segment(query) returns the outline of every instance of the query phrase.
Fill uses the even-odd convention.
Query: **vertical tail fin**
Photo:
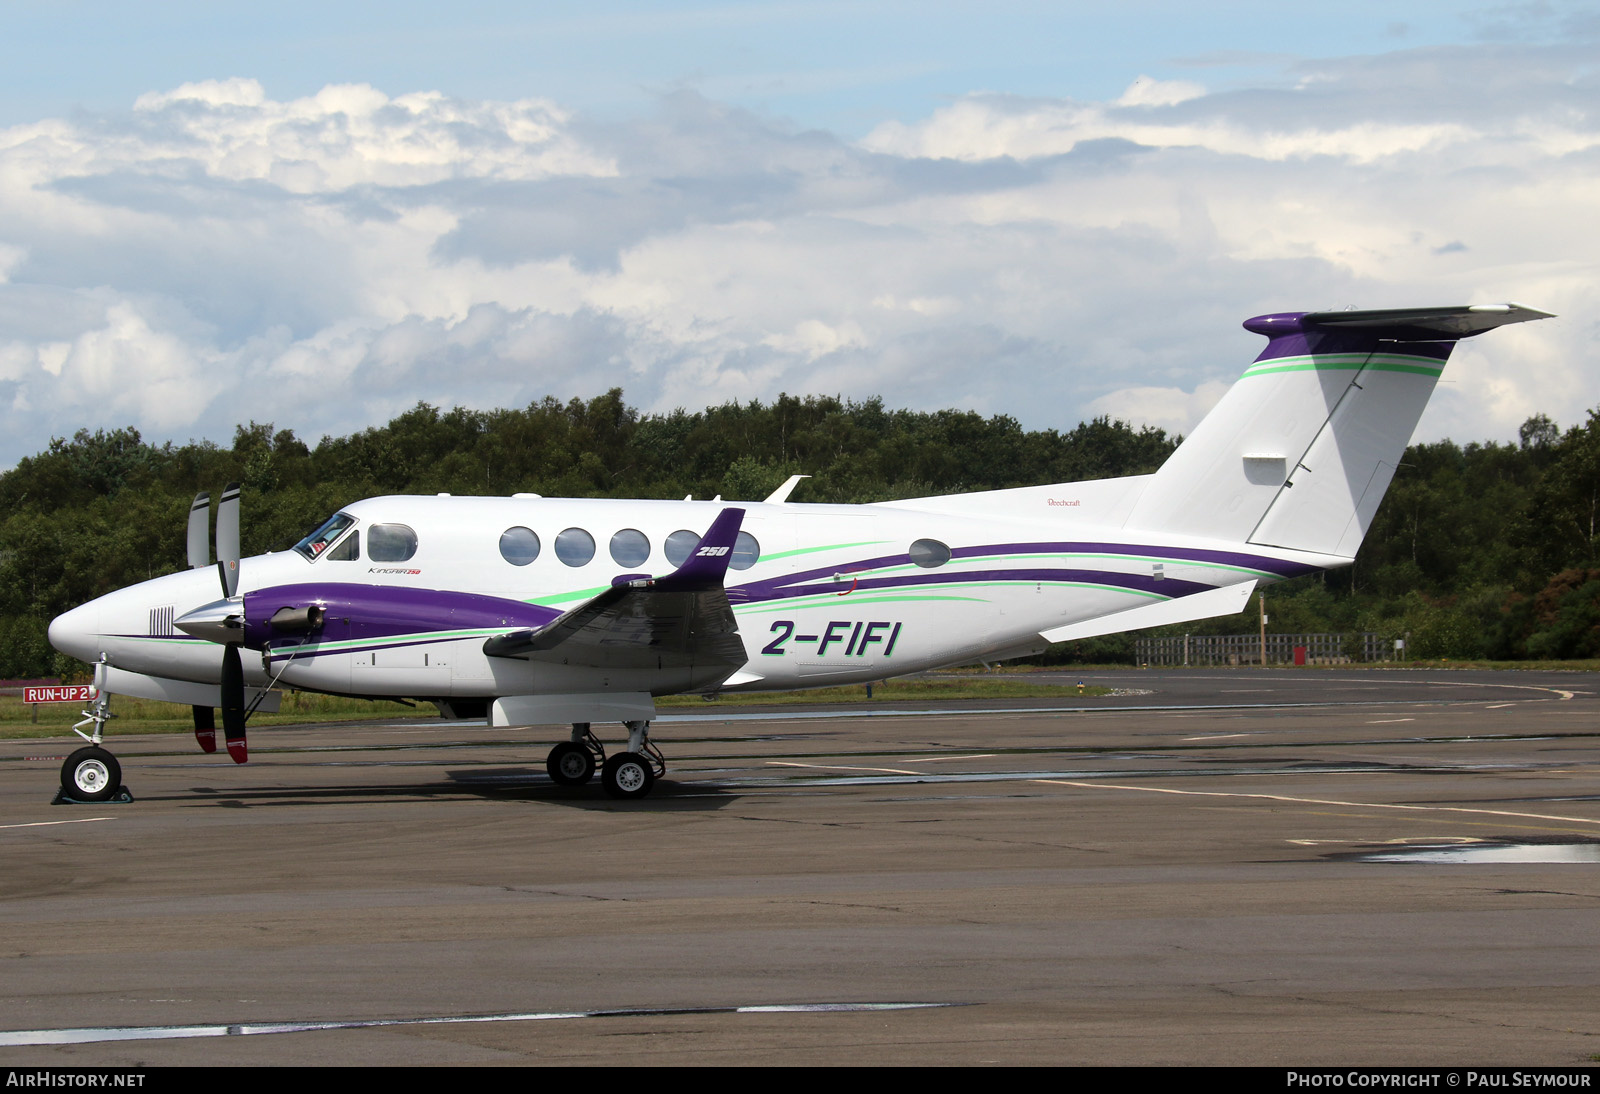
[[[1456,340],[1506,324],[1547,317],[1547,313],[1510,304],[1380,311],[1272,314],[1249,319],[1243,326],[1270,339],[1264,351],[1151,480],[1125,522],[1127,526],[1353,558]]]

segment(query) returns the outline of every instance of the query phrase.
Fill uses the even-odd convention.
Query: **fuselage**
[[[1276,549],[1140,533],[1094,522],[1092,514],[1040,503],[1026,516],[893,505],[831,505],[390,495],[352,503],[331,533],[287,551],[245,558],[238,569],[248,647],[244,660],[247,683],[365,696],[461,699],[562,692],[786,689],[858,682],[1042,649],[1044,631],[1242,582],[1266,583],[1345,561]],[[731,677],[709,681],[665,672],[646,677],[587,666],[486,656],[484,641],[511,631],[536,629],[609,588],[617,578],[670,574],[719,513],[735,504],[746,512],[725,584],[747,660]],[[215,568],[178,572],[112,593],[56,618],[49,631],[52,644],[73,656],[160,678],[213,684],[219,678],[220,646],[177,629],[173,621],[220,596]],[[320,603],[326,614],[317,633],[285,641],[267,641],[266,621],[277,611],[309,603]],[[373,613],[375,594],[387,610]]]

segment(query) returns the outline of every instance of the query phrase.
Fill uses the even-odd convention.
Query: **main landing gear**
[[[628,749],[608,758],[602,744],[591,731],[589,723],[572,723],[571,740],[555,745],[547,757],[547,770],[552,780],[561,785],[578,786],[588,783],[599,768],[603,790],[611,797],[626,800],[646,797],[665,770],[664,757],[648,739],[649,721],[624,722],[629,731]]]
[[[122,787],[120,764],[110,752],[101,747],[106,723],[115,716],[109,709],[109,693],[101,689],[90,708],[83,711],[84,719],[73,726],[74,732],[89,742],[89,746],[77,750],[67,757],[61,770],[61,789],[55,803],[78,803],[131,802],[133,797]],[[95,727],[92,734],[84,733],[83,727],[91,724]]]

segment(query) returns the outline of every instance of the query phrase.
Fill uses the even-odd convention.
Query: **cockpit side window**
[[[348,529],[355,523],[355,517],[342,512],[333,516],[295,545],[294,550],[300,553],[309,560],[315,561]]]
[[[326,558],[335,561],[355,561],[360,559],[360,530],[353,530],[334,547],[326,552]]]

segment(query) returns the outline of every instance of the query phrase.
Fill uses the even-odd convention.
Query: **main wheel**
[[[649,794],[654,782],[654,774],[647,759],[637,753],[623,752],[612,756],[606,761],[602,775],[602,781],[605,792],[611,797],[621,799],[633,799],[642,798]]]
[[[580,744],[571,741],[559,743],[552,748],[547,759],[547,770],[551,779],[558,784],[568,786],[581,786],[590,781],[595,773],[595,760],[589,749]]]
[[[111,753],[98,747],[85,747],[74,752],[66,759],[61,772],[61,787],[64,795],[77,801],[94,802],[108,801],[114,797],[121,788],[120,765]]]

